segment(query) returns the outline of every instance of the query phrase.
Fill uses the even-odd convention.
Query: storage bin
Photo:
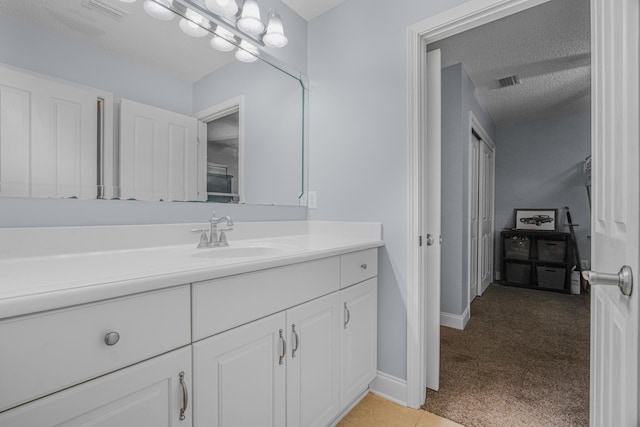
[[[529,237],[523,236],[505,236],[503,239],[505,258],[526,260],[529,259],[530,249],[530,245],[531,241]]]
[[[564,263],[566,254],[567,244],[567,240],[555,240],[537,239],[537,245],[538,259],[539,261]]]
[[[531,285],[531,265],[529,264],[512,263],[506,262],[506,282],[513,284],[527,285]]]
[[[537,279],[537,283],[538,287],[548,288],[553,289],[558,289],[562,290],[565,289],[566,277],[567,268],[558,267],[542,266],[536,266]]]

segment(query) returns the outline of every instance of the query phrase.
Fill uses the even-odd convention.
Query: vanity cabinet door
[[[225,332],[194,344],[194,425],[201,427],[245,427],[250,426],[271,427],[281,427],[285,425],[285,397],[286,361],[285,350],[286,330],[285,313],[282,312]]]
[[[0,414],[0,425],[4,427],[48,427],[54,425],[60,427],[82,426],[103,427],[184,427],[191,426],[191,403],[187,400],[191,395],[191,347],[189,346],[152,359],[18,407]],[[183,408],[184,419],[180,420]]]
[[[362,283],[348,288],[341,291],[342,323],[340,327],[341,331],[341,400],[343,408],[350,404],[369,384],[377,376],[377,279],[373,278]]]
[[[287,427],[322,427],[328,425],[340,410],[339,383],[340,357],[340,298],[337,292],[293,308],[287,311],[287,321],[288,341],[290,345],[287,360]]]

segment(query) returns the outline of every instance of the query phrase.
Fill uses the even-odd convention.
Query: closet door
[[[112,113],[111,95],[97,90],[38,76],[34,74],[0,66],[0,195],[11,197],[50,197],[91,199],[97,197],[98,171],[98,99],[106,98],[104,115]]]
[[[121,100],[120,115],[120,198],[153,201],[189,201],[200,200],[198,193],[198,151],[197,122],[195,118],[125,99]]]

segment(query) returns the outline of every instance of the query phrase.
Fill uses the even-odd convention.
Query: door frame
[[[486,145],[493,154],[494,164],[491,181],[492,185],[491,212],[492,221],[491,226],[491,234],[494,235],[495,231],[495,161],[496,145],[473,112],[469,111],[469,126],[468,130],[469,144],[469,148],[473,142],[473,130],[480,136],[478,151],[477,167],[478,191],[478,233],[480,236],[480,212],[482,205],[481,198],[486,190],[483,185],[484,181],[481,177],[481,162],[482,144]],[[482,243],[480,238],[478,238],[477,245],[477,267],[475,272],[471,271],[471,232],[470,225],[466,224],[469,228],[467,233],[469,243],[467,252],[468,268],[468,280],[467,284],[468,292],[468,304],[466,308],[470,315],[471,293],[471,275],[475,274],[478,279],[476,296],[481,296],[483,292],[481,282],[481,275]],[[471,157],[469,157],[468,169],[469,175],[469,189],[468,193],[469,219],[471,217],[472,202],[471,204],[472,192],[471,183],[473,183]],[[491,270],[494,271],[496,265],[492,265]],[[496,246],[492,243],[492,249]],[[492,263],[494,262],[492,257]]]
[[[423,194],[426,184],[420,169],[422,155],[428,142],[423,136],[427,134],[425,120],[428,113],[423,89],[426,78],[426,45],[484,24],[544,3],[550,0],[470,0],[461,5],[450,9],[408,27],[407,32],[407,218],[407,271],[406,294],[407,328],[406,377],[407,377],[406,398],[407,407],[418,408],[425,402],[426,392],[427,362],[424,352],[427,345],[431,345],[426,336],[427,324],[420,319],[427,319],[427,310],[439,309],[440,301],[434,301],[428,308],[423,302],[424,295],[429,287],[440,286],[440,283],[428,283],[428,271],[423,271],[420,262],[423,248],[420,244],[423,231],[424,199]],[[426,224],[425,231],[427,233],[430,224]],[[432,344],[439,346],[439,342]]]

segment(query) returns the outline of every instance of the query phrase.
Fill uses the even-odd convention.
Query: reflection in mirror
[[[273,60],[262,51],[259,60],[249,64],[236,61],[233,53],[219,53],[211,48],[210,37],[195,39],[184,34],[175,19],[171,22],[159,21],[146,14],[142,2],[126,3],[108,0],[122,16],[116,18],[92,6],[95,2],[31,0],[3,0],[0,12],[0,64],[0,93],[0,197],[96,198],[177,201],[207,201],[288,205],[299,205],[304,186],[304,116],[305,88],[295,73],[282,71],[264,60]],[[238,143],[236,161],[222,156],[229,148],[209,146],[203,113],[227,100],[240,97],[244,101],[243,111],[238,110]],[[210,172],[214,170],[231,182],[221,191],[208,191]],[[99,115],[97,99],[102,101]],[[66,98],[76,92],[76,98]]]
[[[239,186],[240,174],[239,157],[240,145],[239,132],[239,111],[234,109],[236,111],[226,112],[223,116],[214,119],[207,123],[207,200],[226,203],[233,202],[237,203],[240,199]]]

